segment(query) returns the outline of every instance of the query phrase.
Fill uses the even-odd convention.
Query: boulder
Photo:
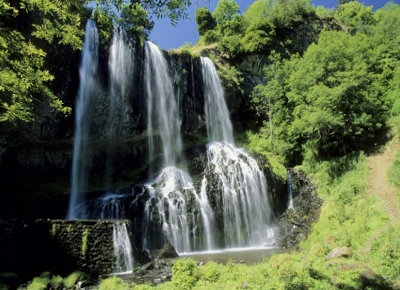
[[[158,251],[154,251],[153,254],[158,260],[162,259],[175,258],[179,257],[173,246],[169,243],[166,243],[162,249]],[[155,254],[157,255],[154,255]]]
[[[347,257],[351,256],[351,253],[349,248],[347,247],[339,247],[341,248],[336,248],[332,250],[326,255],[325,259],[327,260],[331,260],[331,259],[343,257],[347,258]]]

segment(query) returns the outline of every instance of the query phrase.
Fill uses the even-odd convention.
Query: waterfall
[[[215,226],[215,220],[214,213],[209,203],[206,190],[207,188],[207,180],[205,177],[202,179],[200,196],[198,199],[198,202],[200,206],[200,209],[204,227],[204,231],[206,242],[206,249],[208,250],[212,250],[216,248],[215,243],[215,239],[213,231],[213,227]]]
[[[109,109],[107,127],[107,132],[110,137],[116,137],[120,135],[123,124],[121,119],[125,116],[129,116],[129,103],[128,99],[132,84],[133,79],[134,61],[134,49],[127,39],[126,33],[123,29],[119,28],[114,31],[112,42],[110,49],[109,63],[110,81],[110,88]]]
[[[121,28],[116,28],[114,31],[110,51],[108,67],[109,67],[109,100],[107,124],[107,136],[108,146],[106,166],[106,187],[110,187],[113,181],[112,175],[115,171],[114,164],[114,153],[115,149],[113,143],[117,138],[123,136],[124,132],[124,128],[129,128],[130,122],[129,117],[132,111],[129,100],[129,96],[132,90],[133,75],[134,67],[134,57],[135,51],[132,43],[128,40],[126,32]]]
[[[268,198],[268,193],[266,180],[256,161],[246,152],[242,149],[238,148],[231,144],[218,142],[213,142],[208,145],[208,167],[211,169],[214,176],[218,181],[218,190],[221,195],[222,204],[216,206],[222,208],[222,216],[218,217],[223,219],[224,237],[224,245],[229,248],[236,247],[259,246],[269,245],[273,243],[273,231],[270,226],[270,215],[271,211]]]
[[[146,207],[146,216],[150,216],[152,214],[148,211],[155,211],[160,218],[162,225],[162,230],[168,240],[174,247],[178,253],[191,251],[189,232],[188,204],[190,201],[190,197],[195,195],[195,192],[192,181],[189,175],[184,171],[174,167],[165,167],[154,183],[148,186],[148,190],[150,194],[150,198],[147,202]],[[151,206],[155,202],[155,209]]]
[[[291,178],[289,170],[287,172],[287,183],[288,201],[288,209],[294,209],[293,201],[293,197],[292,184]]]
[[[159,134],[161,141],[161,148],[164,166],[175,166],[180,159],[180,154],[182,150],[181,128],[181,121],[179,117],[177,102],[174,95],[172,83],[169,74],[167,63],[160,49],[148,40],[145,44],[145,86],[147,97],[147,126],[148,134],[149,156],[152,160],[156,151],[154,140],[154,135]]]
[[[203,79],[204,81],[205,107],[205,111],[207,130],[209,141],[223,141],[229,143],[233,143],[233,134],[232,125],[230,121],[229,112],[224,97],[224,92],[216,70],[212,61],[208,58],[202,57],[201,59]]]
[[[97,87],[96,78],[96,74],[98,63],[98,32],[94,21],[90,19],[86,23],[84,46],[83,46],[81,66],[79,71],[80,79],[80,85],[76,103],[75,116],[75,129],[73,151],[71,183],[69,209],[67,219],[73,219],[78,218],[75,209],[77,205],[83,201],[83,197],[81,193],[86,190],[87,170],[87,154],[89,139],[89,122],[87,118],[92,99],[94,97]]]
[[[207,177],[216,179],[218,184],[218,190],[222,196],[215,199],[220,200],[223,204],[217,204],[217,208],[222,208],[222,212],[216,218],[223,221],[224,239],[225,247],[263,246],[274,244],[274,231],[270,224],[271,215],[266,178],[256,162],[248,153],[234,145],[233,138],[232,126],[224,97],[223,89],[216,70],[211,60],[207,58],[201,58],[203,78],[205,90],[205,109],[208,137],[211,142],[207,146],[208,169],[211,173]]]
[[[153,216],[158,216],[162,226],[162,230],[166,238],[174,247],[178,253],[188,252],[197,247],[204,247],[211,250],[214,246],[210,222],[213,218],[213,214],[207,200],[206,194],[203,189],[199,196],[195,189],[191,178],[184,168],[180,169],[176,167],[177,163],[183,161],[181,154],[182,150],[181,129],[180,131],[181,121],[179,115],[177,101],[174,95],[174,91],[166,60],[159,48],[150,42],[146,42],[145,49],[145,87],[147,95],[147,124],[150,161],[156,151],[154,137],[157,133],[160,137],[164,168],[154,182],[149,183],[147,187],[150,197],[145,206],[142,229],[143,237],[142,241],[143,249],[147,250],[147,233],[149,222]],[[202,233],[205,241],[197,242],[206,246],[199,245],[195,242]],[[200,214],[202,219],[197,221]],[[197,222],[202,223],[197,226]]]
[[[116,220],[123,219],[127,218],[127,212],[129,212],[129,201],[134,194],[129,194],[106,193],[106,194],[94,200],[89,200],[82,203],[76,206],[76,213],[79,218],[84,219],[109,219]]]
[[[115,261],[115,273],[132,272],[133,270],[133,262],[132,248],[126,223],[122,222],[116,222],[113,226],[113,241]]]

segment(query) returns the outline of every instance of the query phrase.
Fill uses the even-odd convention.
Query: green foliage
[[[175,25],[179,19],[185,18],[188,16],[186,11],[187,7],[191,5],[191,0],[139,0],[135,1],[107,0],[96,0],[98,10],[99,9],[105,9],[108,15],[110,15],[113,19],[118,21],[118,12],[122,11],[127,5],[132,6],[128,9],[137,9],[139,6],[146,11],[151,12],[152,15],[158,18],[169,18],[172,24]]]
[[[231,35],[229,36],[224,36],[220,42],[219,41],[218,47],[223,51],[227,53],[229,58],[235,58],[239,56],[240,56],[243,51],[243,48],[240,36],[236,35]]]
[[[203,38],[206,44],[208,44],[216,42],[220,40],[222,36],[219,30],[209,30],[204,34]]]
[[[83,232],[82,236],[81,251],[82,256],[85,256],[87,251],[88,243],[89,230],[87,229],[86,228]]]
[[[400,225],[398,224],[392,227],[391,227],[382,234],[379,239],[376,239],[372,246],[370,254],[373,266],[378,270],[378,273],[385,277],[387,277],[391,283],[396,281],[400,275]]]
[[[46,53],[36,44],[37,40],[43,40],[51,44],[67,46],[74,50],[81,49],[83,32],[81,28],[81,14],[84,6],[79,1],[47,1],[26,0],[20,2],[18,6],[13,6],[3,1],[0,2],[0,14],[3,19],[0,24],[0,122],[16,123],[21,122],[29,122],[34,119],[33,110],[37,103],[46,102],[54,109],[67,115],[72,110],[64,106],[62,101],[47,87],[54,77],[45,67]],[[41,17],[31,17],[34,15],[41,15]],[[25,24],[29,29],[23,28]],[[21,28],[20,22],[24,23]]]
[[[239,71],[236,67],[227,65],[221,65],[218,72],[226,92],[235,92],[235,95],[244,93],[241,87],[243,80],[242,72]]]
[[[333,9],[328,9],[322,6],[318,6],[315,10],[316,15],[321,19],[332,18],[333,18],[335,14],[335,10]]]
[[[99,33],[99,37],[101,45],[106,45],[109,41],[111,38],[113,31],[114,27],[113,20],[112,16],[108,14],[107,10],[106,10],[99,8],[94,9],[93,18],[96,22],[96,25],[98,29]]]
[[[129,290],[130,288],[128,284],[123,281],[120,277],[112,276],[114,277],[107,278],[101,281],[99,286],[99,290]]]
[[[195,285],[197,278],[195,275],[197,271],[197,269],[196,262],[192,259],[180,259],[173,265],[172,272],[173,273],[172,280],[174,286],[180,289],[190,289]]]
[[[275,35],[274,27],[271,22],[267,19],[261,19],[257,21],[254,21],[251,25],[247,27],[245,35],[241,40],[243,45],[244,50],[248,53],[266,53],[267,50],[273,42],[273,38]]]
[[[135,35],[144,39],[150,34],[150,32],[154,25],[154,22],[150,21],[148,12],[141,7],[143,6],[136,4],[129,5],[125,5],[122,7],[121,14],[120,24],[126,31],[131,32]]]
[[[300,162],[307,154],[311,154],[317,158],[330,158],[334,156],[340,156],[357,149],[374,135],[385,123],[385,111],[386,107],[383,97],[383,91],[376,74],[372,71],[369,56],[372,52],[368,38],[363,35],[351,36],[342,32],[326,31],[321,33],[318,44],[311,44],[302,57],[294,56],[291,60],[282,61],[276,56],[271,58],[272,65],[266,70],[266,76],[269,81],[266,86],[259,86],[253,92],[252,101],[259,115],[263,115],[266,120],[265,125],[269,127],[270,138],[274,140],[271,146],[274,151],[280,151],[290,162]]]
[[[397,154],[393,164],[389,171],[389,178],[392,184],[397,188],[399,196],[400,194],[400,150]]]
[[[229,21],[232,20],[235,15],[239,14],[240,10],[240,8],[238,4],[237,4],[235,0],[220,0],[217,5],[212,15],[218,25],[223,29],[224,25]]]
[[[81,19],[83,8],[82,1],[76,0],[71,1],[29,0],[21,1],[20,7],[21,11],[36,13],[41,13],[40,22],[32,24],[33,30],[32,35],[49,43],[58,42],[56,43],[70,46],[76,50],[80,50],[82,46],[83,31],[81,28]]]
[[[41,277],[41,276],[39,277],[35,277],[29,285],[28,285],[27,289],[30,290],[46,290],[50,284],[50,278],[46,277]]]
[[[63,278],[59,275],[55,275],[51,278],[51,282],[50,283],[53,289],[62,289],[62,288],[64,284],[64,282]]]
[[[244,14],[245,21],[250,24],[251,23],[255,21],[258,21],[263,20],[267,18],[269,14],[269,11],[273,3],[273,0],[257,0],[259,1],[254,1],[247,9]]]
[[[207,282],[211,282],[212,283],[218,281],[219,278],[221,274],[220,271],[220,267],[214,262],[208,262],[204,267],[200,267],[199,270],[200,275],[201,279]]]
[[[292,27],[294,23],[300,23],[304,19],[312,15],[315,13],[314,9],[311,5],[309,0],[275,0],[270,10],[269,15],[269,19],[274,25],[277,29],[281,30],[288,29]]]
[[[379,201],[372,197],[366,196],[366,190],[368,182],[368,174],[369,170],[364,154],[354,154],[334,160],[321,162],[310,161],[306,160],[303,169],[310,174],[314,180],[318,181],[318,193],[324,200],[320,218],[313,228],[312,232],[303,246],[304,249],[322,255],[326,254],[335,247],[347,246],[352,249],[354,256],[360,248],[361,249],[371,236],[380,228],[387,224],[388,218],[380,210]]]
[[[282,182],[285,182],[287,178],[287,172],[286,167],[282,164],[283,160],[278,155],[271,153],[271,145],[270,140],[264,138],[265,133],[262,132],[266,129],[261,127],[260,133],[253,133],[250,131],[247,132],[247,136],[248,140],[247,149],[251,152],[257,153],[263,155],[267,158],[270,167],[276,178],[280,178]]]
[[[374,24],[374,19],[372,10],[372,6],[367,7],[357,1],[351,1],[343,5],[339,5],[336,11],[336,17],[339,21],[345,30],[353,34],[357,31],[365,28],[366,26]]]
[[[195,13],[195,17],[197,25],[197,28],[200,35],[204,35],[207,32],[214,29],[216,26],[216,22],[211,13],[206,7],[201,7],[203,8],[198,8]]]
[[[86,280],[88,279],[88,275],[80,271],[76,271],[72,273],[69,276],[64,279],[64,286],[67,288],[75,288],[75,285],[80,281]]]

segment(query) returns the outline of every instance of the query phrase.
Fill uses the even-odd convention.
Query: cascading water
[[[218,187],[217,191],[221,193],[221,204],[217,204],[217,208],[222,208],[222,215],[224,231],[224,246],[229,248],[238,247],[258,246],[271,245],[273,242],[273,231],[270,226],[270,214],[271,210],[269,204],[266,179],[263,173],[259,168],[257,162],[246,152],[243,149],[237,148],[232,144],[219,142],[213,142],[208,145],[208,166],[212,171],[218,181]]]
[[[107,124],[107,135],[108,147],[106,169],[106,187],[111,187],[113,179],[112,174],[114,174],[115,169],[114,162],[114,152],[119,150],[113,147],[115,142],[119,137],[124,136],[124,129],[129,127],[131,122],[129,116],[131,116],[132,108],[130,105],[129,97],[132,89],[134,66],[134,60],[135,50],[132,42],[128,40],[126,32],[121,28],[116,28],[114,31],[112,42],[110,49],[109,62],[108,64],[110,77],[109,82],[109,100]]]
[[[117,273],[132,272],[134,264],[133,262],[132,247],[129,237],[127,226],[125,222],[116,222],[113,226],[113,241],[115,261],[115,272]]]
[[[179,117],[177,102],[174,95],[172,83],[169,75],[167,63],[160,49],[154,44],[150,42],[145,42],[145,84],[147,96],[147,126],[148,134],[149,156],[152,160],[156,149],[154,139],[155,134],[159,134],[161,141],[161,148],[164,166],[175,166],[180,159],[182,150],[182,143],[180,125],[181,127],[181,121]]]
[[[86,190],[87,168],[87,154],[89,139],[89,121],[86,119],[88,115],[91,101],[95,94],[97,88],[96,75],[98,64],[98,32],[94,21],[90,18],[87,22],[85,32],[86,32],[82,54],[82,60],[80,68],[80,84],[75,113],[75,127],[72,168],[70,199],[68,214],[67,219],[77,219],[76,209],[77,205],[84,201],[81,193]]]
[[[222,208],[222,212],[215,217],[223,222],[224,247],[233,247],[262,246],[274,244],[274,231],[270,225],[271,211],[269,203],[268,191],[266,179],[255,160],[246,152],[242,149],[235,147],[233,140],[232,125],[230,121],[229,113],[225,102],[223,90],[216,70],[211,60],[207,58],[201,58],[204,85],[205,89],[205,108],[208,136],[211,143],[207,144],[208,169],[217,180],[221,198],[215,198],[222,204],[217,204],[216,208]]]
[[[223,88],[213,63],[209,58],[202,57],[201,59],[205,99],[205,113],[207,128],[207,132],[209,141],[222,141],[228,143],[233,143],[233,131],[228,109],[225,101]]]
[[[190,177],[184,170],[176,168],[177,162],[182,161],[181,155],[182,149],[181,131],[180,129],[181,123],[178,110],[177,101],[174,95],[171,79],[169,75],[167,63],[161,51],[157,46],[150,42],[146,42],[145,47],[145,85],[147,96],[147,122],[149,153],[150,163],[156,150],[154,137],[157,133],[160,137],[164,168],[154,183],[148,184],[147,189],[150,194],[150,198],[147,202],[145,208],[144,220],[145,226],[144,232],[146,233],[146,227],[153,211],[157,210],[162,222],[162,230],[168,240],[175,248],[179,253],[191,250],[189,239],[188,214],[187,201],[191,196],[196,194]],[[146,238],[144,238],[143,247],[146,248]]]
[[[256,161],[247,153],[234,145],[232,125],[224,98],[224,93],[214,65],[208,58],[201,58],[205,103],[205,113],[208,137],[210,142],[207,146],[207,156],[208,164],[200,185],[195,185],[186,169],[182,153],[181,122],[178,101],[175,96],[168,66],[163,54],[157,46],[150,42],[145,42],[144,87],[147,100],[147,124],[149,164],[156,164],[159,157],[162,167],[157,178],[143,186],[141,191],[107,193],[98,199],[81,203],[77,208],[75,200],[74,217],[118,219],[132,217],[135,230],[139,232],[143,250],[149,250],[155,234],[159,237],[160,229],[178,253],[225,248],[271,245],[274,241],[274,232],[270,225],[271,214],[266,180]],[[135,53],[122,30],[115,30],[110,51],[109,67],[110,75],[109,95],[110,99],[107,127],[108,137],[110,141],[118,137],[125,121],[119,114],[128,114],[125,107],[129,107],[128,99],[131,89],[131,80]],[[125,265],[132,265],[132,253],[122,251],[129,241],[126,225],[115,225],[114,230],[115,253],[119,263],[116,268],[118,272],[131,270]],[[153,173],[157,173],[153,168],[154,172],[149,175],[150,179],[154,178]],[[77,159],[82,158],[82,153],[78,152]],[[201,188],[196,192],[196,186]],[[95,72],[91,72],[94,79]],[[138,217],[136,210],[140,213]]]
[[[134,49],[131,43],[128,41],[126,33],[122,28],[119,28],[114,31],[112,42],[110,49],[109,63],[110,81],[110,85],[109,110],[107,124],[107,133],[110,138],[120,136],[123,125],[124,117],[125,117],[130,115],[129,96],[132,87],[134,64]]]
[[[292,184],[291,177],[289,171],[287,171],[287,184],[288,200],[288,205],[287,203],[288,209],[294,209],[293,201],[293,197]]]

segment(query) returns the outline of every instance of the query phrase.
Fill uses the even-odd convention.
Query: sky
[[[155,21],[155,25],[149,39],[164,49],[171,49],[181,47],[186,41],[195,44],[198,40],[199,36],[197,30],[197,25],[195,21],[195,10],[200,7],[207,6],[210,11],[214,10],[218,1],[219,0],[192,0],[192,6],[188,9],[189,19],[181,20],[179,22],[175,27],[171,25],[169,19],[159,19]],[[312,0],[312,4],[315,6],[324,6],[327,8],[332,8],[336,6],[337,0]],[[384,6],[387,0],[362,0],[361,2],[368,6],[372,5],[375,10]],[[236,0],[240,7],[242,12],[244,12],[250,4],[254,2],[253,0]],[[400,0],[393,0],[394,3],[400,4]]]

